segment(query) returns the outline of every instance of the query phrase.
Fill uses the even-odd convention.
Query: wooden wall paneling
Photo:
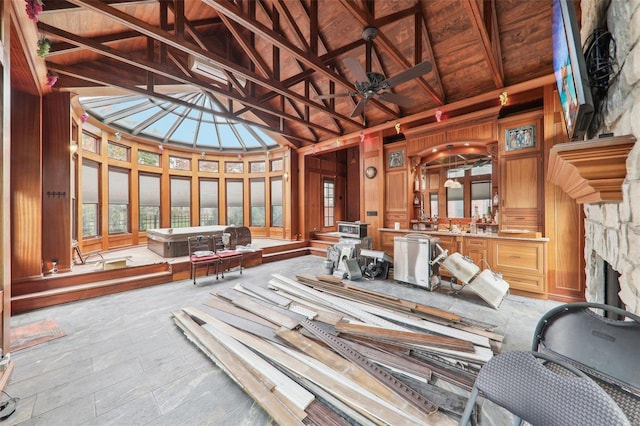
[[[368,136],[363,144],[362,151],[362,162],[363,172],[367,167],[372,166],[376,168],[378,172],[374,178],[370,179],[366,178],[362,179],[361,207],[361,221],[368,224],[368,234],[372,239],[374,248],[379,249],[380,245],[380,238],[378,230],[384,223],[385,177],[385,168],[384,155],[382,143],[382,138],[380,134],[373,134]]]
[[[42,216],[48,220],[42,227],[42,256],[46,266],[55,258],[58,259],[58,268],[61,272],[71,270],[71,204],[70,193],[71,163],[70,152],[71,130],[71,108],[69,91],[45,95],[43,99],[43,158],[42,162],[43,192],[43,201]]]
[[[283,232],[282,237],[289,239],[300,239],[301,233],[298,211],[301,204],[301,201],[299,188],[303,187],[300,181],[301,173],[300,175],[298,156],[297,152],[290,149],[284,152],[285,166],[283,176],[284,193],[283,194],[283,229],[277,229],[276,232]],[[278,237],[276,234],[272,237]]]
[[[100,249],[102,251],[109,249],[109,202],[108,183],[109,163],[107,154],[108,152],[108,139],[106,133],[98,133],[100,140],[100,158],[99,181],[100,190],[99,199],[99,220],[100,224],[99,233],[101,236],[102,245]]]
[[[413,201],[413,176],[410,176],[409,171],[411,162],[406,154],[407,148],[407,142],[400,142],[384,145],[385,177],[385,186],[384,184],[385,201],[384,220],[381,222],[385,228],[393,228],[396,221],[399,222],[402,229],[406,229],[410,228],[409,223],[409,208]],[[390,154],[398,152],[403,152],[403,165],[400,167],[390,167]]]
[[[346,209],[346,215],[345,220],[351,222],[360,220],[360,185],[362,174],[361,172],[359,146],[349,148],[348,152],[347,169],[346,171],[347,175]]]
[[[568,195],[558,186],[545,180],[545,235],[549,237],[548,252],[548,264],[547,283],[549,298],[566,302],[584,301],[586,284],[584,249],[584,211],[581,205]],[[554,85],[547,85],[544,90],[545,120],[545,163],[544,177],[547,175],[548,159],[549,150],[556,144],[568,142],[561,112],[557,90]]]
[[[11,123],[11,101],[10,44],[10,24],[11,6],[8,1],[2,1],[0,5],[0,100],[2,104],[0,111],[0,206],[10,206],[10,180],[11,166],[9,161],[11,137],[10,131]],[[3,357],[10,352],[11,278],[11,222],[10,211],[6,207],[0,209],[0,272],[2,295],[1,293],[2,312],[0,316],[0,343]],[[9,367],[2,374],[2,383],[7,383],[13,367],[11,360]]]
[[[41,165],[42,135],[42,106],[40,96],[14,91],[12,95],[11,150],[11,244],[12,260],[11,264],[12,282],[42,276],[42,169]],[[32,117],[26,121],[24,117]]]
[[[130,179],[130,209],[129,213],[130,221],[131,241],[134,246],[140,244],[139,215],[139,198],[140,194],[139,181],[139,170],[137,158],[138,156],[138,145],[134,142],[126,145],[130,147],[130,162],[131,166]]]
[[[407,156],[412,156],[425,150],[431,147],[443,144],[447,141],[447,137],[446,132],[441,130],[432,134],[426,135],[417,136],[407,140]]]

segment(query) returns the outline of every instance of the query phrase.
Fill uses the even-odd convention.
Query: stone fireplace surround
[[[636,314],[640,314],[640,142],[636,142],[626,158],[626,176],[622,185],[622,201],[584,204],[585,220],[586,300],[603,302],[604,294],[603,262],[598,260],[598,255],[620,273],[620,297],[626,309]],[[583,43],[595,28],[608,28],[616,43],[617,73],[611,81],[602,113],[602,124],[597,134],[610,132],[616,135],[633,135],[640,141],[640,0],[619,1],[582,0],[580,4],[582,13],[582,27],[581,36]]]

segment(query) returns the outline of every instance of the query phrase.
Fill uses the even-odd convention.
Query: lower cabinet
[[[481,270],[487,268],[487,265],[494,271],[502,274],[505,281],[509,283],[512,292],[533,297],[546,297],[547,291],[546,281],[547,261],[547,242],[542,240],[504,238],[475,235],[447,235],[424,233],[439,240],[438,244],[450,254],[457,252],[470,258]],[[408,232],[387,232],[380,232],[381,249],[390,256],[394,257],[394,236],[406,236]],[[440,268],[441,274],[448,279],[452,275],[444,268]]]
[[[511,289],[546,295],[546,251],[547,243],[543,241],[501,240],[494,240],[492,253],[493,259],[493,269],[497,272],[502,273],[504,278],[510,285]]]

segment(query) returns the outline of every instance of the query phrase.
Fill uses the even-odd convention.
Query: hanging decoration
[[[83,112],[83,114],[81,116],[81,121],[82,123],[86,123],[87,122],[89,118],[89,114],[87,112]]]
[[[44,59],[47,54],[49,53],[51,45],[50,40],[45,37],[43,37],[39,39],[37,44],[38,46],[37,54],[39,57]]]
[[[58,81],[58,77],[59,77],[57,73],[53,71],[49,71],[47,72],[46,81],[46,85],[49,87],[53,87],[56,83]]]
[[[34,22],[38,22],[38,16],[43,10],[44,4],[42,0],[25,0],[26,6],[26,11],[28,18]]]

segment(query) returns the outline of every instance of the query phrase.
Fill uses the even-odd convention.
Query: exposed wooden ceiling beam
[[[494,83],[497,89],[504,86],[504,79],[502,73],[502,68],[498,65],[491,41],[484,23],[485,21],[484,17],[480,10],[476,1],[474,0],[467,0],[463,2],[468,13],[472,26],[472,28],[482,45],[483,53],[491,74]]]
[[[353,84],[341,76],[331,71],[314,57],[307,52],[295,46],[282,36],[272,31],[262,24],[245,16],[245,14],[234,4],[227,1],[213,0],[202,0],[220,13],[223,13],[240,24],[244,27],[266,39],[275,46],[287,51],[304,64],[330,79],[339,83],[348,90],[353,90]],[[395,117],[397,113],[376,100],[371,100],[378,108]]]
[[[362,126],[360,123],[344,115],[339,114],[320,104],[308,100],[303,96],[289,90],[272,80],[264,78],[228,60],[203,49],[187,40],[181,39],[172,34],[105,4],[88,0],[68,0],[72,3],[109,17],[118,22],[161,42],[184,52],[204,61],[208,61],[217,66],[225,69],[262,86],[283,96],[291,98],[301,103],[317,109],[338,119],[349,122],[356,126]]]

